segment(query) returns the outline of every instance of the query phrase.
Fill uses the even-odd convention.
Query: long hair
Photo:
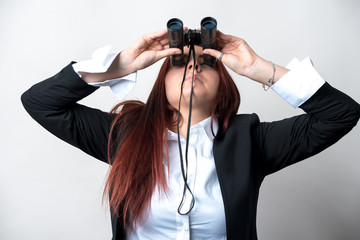
[[[175,126],[176,122],[173,117],[177,115],[177,110],[169,104],[165,91],[165,77],[168,71],[170,63],[169,57],[163,63],[156,81],[145,105],[139,101],[127,101],[120,103],[113,108],[111,112],[117,114],[110,131],[108,145],[108,163],[112,165],[108,176],[104,192],[104,196],[109,196],[109,201],[112,212],[123,223],[124,227],[140,226],[142,218],[150,207],[151,198],[155,188],[157,186],[159,191],[166,192],[166,182],[163,161],[164,157],[168,162],[167,142],[165,138],[166,129]],[[240,95],[234,82],[222,63],[219,60],[214,66],[218,71],[220,79],[219,90],[212,110],[211,123],[215,116],[218,120],[220,128],[219,130],[225,132],[231,116],[236,114],[240,104]]]

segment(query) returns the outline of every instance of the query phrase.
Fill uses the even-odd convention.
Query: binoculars
[[[180,19],[176,18],[170,19],[167,23],[169,46],[171,48],[178,48],[182,50],[182,53],[180,54],[170,56],[170,61],[173,66],[181,66],[185,65],[185,62],[183,54],[183,46],[197,45],[202,46],[203,49],[211,48],[212,49],[216,49],[216,41],[217,21],[211,17],[207,17],[201,20],[201,30],[190,29],[185,31],[183,29],[183,23]],[[212,66],[216,62],[216,58],[209,55],[204,54],[203,57],[204,64]]]

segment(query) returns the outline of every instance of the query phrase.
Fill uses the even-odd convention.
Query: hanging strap
[[[190,213],[193,208],[195,204],[195,199],[194,195],[189,186],[187,182],[188,172],[188,151],[189,139],[191,123],[192,103],[193,91],[194,73],[196,66],[195,48],[193,44],[191,44],[187,60],[185,66],[184,74],[181,87],[178,110],[177,129],[178,143],[180,159],[182,175],[183,176],[184,186],[182,198],[177,211],[181,215],[186,215]],[[193,70],[191,88],[191,92],[189,106],[189,111],[187,129],[186,139],[185,158],[185,168],[184,164],[181,144],[180,139],[180,133],[179,129],[181,112],[180,111],[181,101],[183,89],[183,85],[185,80],[187,67],[190,59],[191,53],[193,53]],[[191,203],[189,208],[186,212],[182,213],[181,210],[184,204],[186,194],[187,190],[191,196]]]

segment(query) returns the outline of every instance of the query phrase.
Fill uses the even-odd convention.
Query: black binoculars
[[[216,49],[216,40],[217,22],[213,17],[207,17],[201,20],[201,30],[190,29],[185,31],[183,29],[183,23],[180,19],[174,18],[170,19],[167,24],[169,43],[169,48],[178,48],[182,50],[181,54],[170,56],[171,64],[174,66],[184,66],[185,62],[183,54],[183,46],[197,45],[202,46],[203,49],[211,48],[212,49]],[[209,55],[204,54],[203,58],[204,64],[212,66],[216,62],[216,58]]]

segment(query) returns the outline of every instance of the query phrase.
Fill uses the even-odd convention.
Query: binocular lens
[[[179,23],[175,22],[176,23],[171,23],[168,28],[173,31],[177,31],[181,29],[182,27]]]
[[[207,21],[203,23],[202,27],[206,29],[206,30],[210,30],[216,27],[216,24],[212,21]]]
[[[204,29],[208,30],[212,30],[217,27],[217,22],[214,18],[210,17],[208,17],[204,18],[201,22],[201,27]]]
[[[169,20],[167,25],[168,29],[170,29],[172,31],[178,31],[182,29],[183,25],[182,21],[178,19],[174,18],[174,19]]]

